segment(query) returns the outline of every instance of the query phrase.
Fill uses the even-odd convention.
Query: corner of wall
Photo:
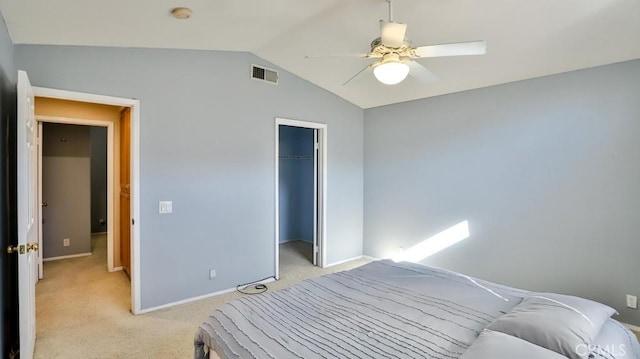
[[[15,84],[17,80],[17,73],[15,68],[14,59],[14,44],[10,36],[9,32],[4,16],[0,10],[0,70],[4,72],[4,73],[11,83],[11,84]]]

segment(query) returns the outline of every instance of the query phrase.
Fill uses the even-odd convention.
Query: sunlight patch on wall
[[[470,235],[468,224],[468,221],[465,220],[411,247],[404,249],[391,259],[397,262],[399,261],[418,262],[431,256],[469,237]]]

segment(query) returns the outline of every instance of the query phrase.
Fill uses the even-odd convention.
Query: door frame
[[[39,147],[38,152],[38,203],[43,203],[42,192],[42,165],[43,157],[42,153],[43,135],[42,129],[44,123],[51,123],[71,125],[78,125],[98,127],[107,127],[107,133],[107,217],[107,267],[109,272],[113,272],[118,270],[122,270],[122,267],[115,267],[115,262],[113,253],[114,231],[114,223],[113,219],[115,215],[114,205],[113,201],[114,189],[113,175],[114,171],[114,130],[115,124],[109,121],[73,118],[55,116],[35,115],[35,118],[38,123],[38,143]],[[39,226],[38,237],[40,249],[39,256],[39,279],[43,279],[43,226]],[[38,208],[39,214],[39,218],[42,218],[42,205]]]
[[[327,245],[326,234],[327,172],[327,154],[328,150],[327,141],[327,124],[312,122],[279,118],[275,118],[275,221],[275,278],[279,280],[279,235],[280,233],[279,222],[279,128],[281,125],[318,130],[320,156],[321,158],[317,165],[316,171],[320,171],[320,181],[316,184],[321,190],[321,196],[313,195],[319,202],[315,207],[316,211],[319,207],[317,226],[315,235],[319,235],[317,238],[318,244],[317,249],[319,257],[318,266],[322,268],[326,267],[326,249]],[[314,256],[316,249],[314,247]]]
[[[71,91],[40,87],[33,87],[35,97],[43,97],[63,100],[67,100],[116,106],[131,107],[131,158],[130,162],[131,184],[131,216],[132,220],[131,231],[131,312],[138,315],[141,311],[141,295],[140,250],[140,177],[139,168],[140,160],[139,156],[140,128],[140,101],[136,99],[116,97]],[[110,220],[109,226],[113,227],[113,220]]]

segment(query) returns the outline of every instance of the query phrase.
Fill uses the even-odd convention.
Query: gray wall
[[[90,127],[91,165],[91,233],[101,233],[107,231],[107,138],[107,127],[95,127]]]
[[[0,14],[0,249],[5,249],[9,245],[17,245],[16,208],[15,202],[16,190],[15,163],[15,125],[16,121],[15,112],[16,99],[15,90],[15,71],[13,65],[14,47],[10,38],[1,13]],[[0,320],[2,324],[0,328],[0,356],[8,357],[13,348],[18,350],[19,332],[18,323],[17,256],[4,255],[0,255],[0,286],[3,293],[0,297]]]
[[[45,123],[43,127],[43,151],[42,174],[43,186],[42,190],[43,202],[47,202],[47,206],[43,208],[43,258],[48,258],[91,253],[91,233],[90,212],[91,206],[90,127],[84,126],[68,125]],[[67,237],[70,241],[70,246],[64,246],[63,241]]]
[[[313,243],[314,201],[314,129],[285,126],[279,126],[279,194],[280,198],[279,213],[279,237],[280,243],[293,240],[301,240]]]
[[[249,70],[251,63],[276,67],[253,55],[233,52],[25,45],[16,45],[16,66],[27,71],[34,85],[141,99],[140,145],[141,217],[135,219],[140,228],[142,308],[147,308],[231,288],[238,284],[260,279],[274,274],[274,221],[275,117],[322,122],[328,126],[327,263],[332,263],[362,254],[363,208],[363,110],[285,71],[281,71],[278,86],[249,79]],[[158,215],[159,200],[173,200],[173,214]],[[218,274],[215,280],[208,280],[208,271],[214,267]]]
[[[423,261],[435,265],[526,289],[558,292],[583,296],[609,304],[621,312],[620,321],[640,325],[640,312],[625,308],[625,294],[640,295],[639,273],[640,231],[638,224],[640,200],[640,60],[373,109],[365,111],[365,255],[387,257],[464,220],[469,221],[469,238]]]

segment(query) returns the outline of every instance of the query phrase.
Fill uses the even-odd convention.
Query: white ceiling
[[[341,84],[372,61],[354,57],[305,59],[305,55],[367,53],[371,40],[379,36],[379,20],[388,18],[386,0],[126,0],[95,1],[79,0],[0,0],[0,10],[4,16],[12,39],[17,44],[51,44],[229,50],[251,52],[363,108],[367,108],[623,61],[640,58],[640,0],[394,0],[394,20],[408,24],[407,36],[416,45],[423,45],[478,40],[487,40],[488,55],[424,59],[419,61],[439,76],[439,81],[425,86],[410,78],[398,85],[388,86],[378,83],[372,75],[357,83],[345,86]],[[194,10],[190,20],[175,20],[168,11],[175,6],[188,6]]]

